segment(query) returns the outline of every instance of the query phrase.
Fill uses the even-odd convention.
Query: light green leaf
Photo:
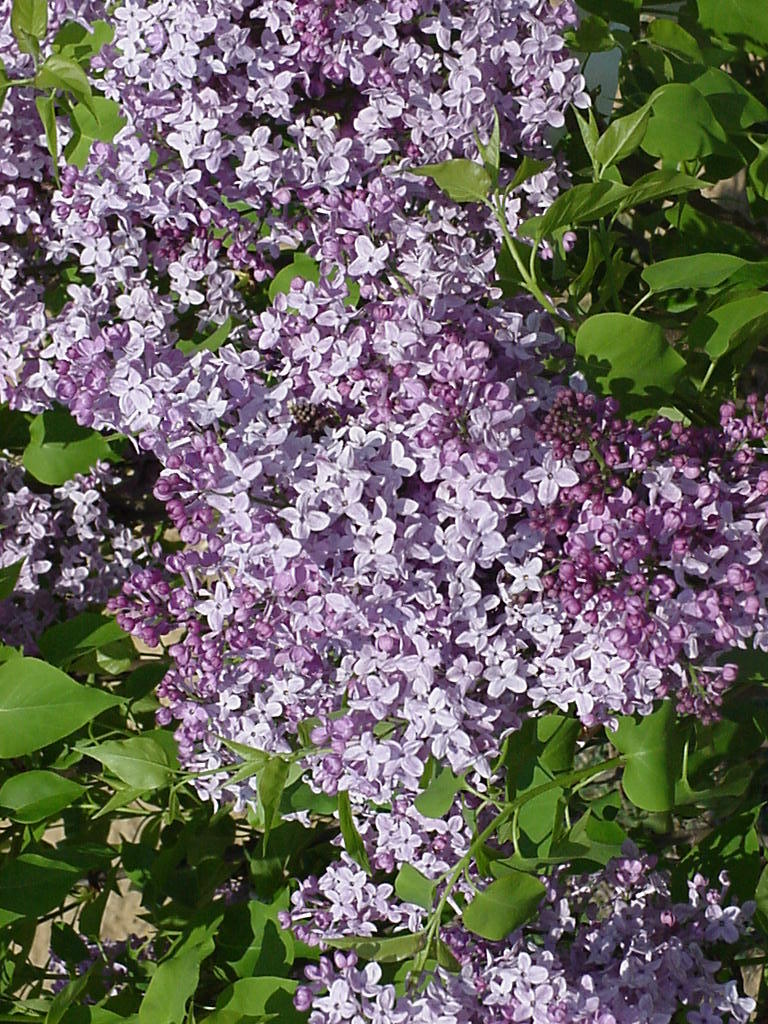
[[[464,776],[458,777],[446,766],[430,782],[424,791],[416,797],[415,804],[416,809],[427,818],[440,818],[449,811],[453,804],[457,793],[464,789]]]
[[[627,157],[639,147],[644,138],[650,117],[650,110],[647,103],[638,110],[613,121],[595,145],[594,156],[603,171]]]
[[[395,891],[401,900],[429,909],[433,907],[435,896],[435,883],[409,864],[405,863],[401,866],[395,881]]]
[[[234,323],[232,317],[227,317],[225,321],[199,343],[191,339],[186,339],[179,341],[175,347],[186,354],[193,354],[197,352],[205,350],[213,352],[217,351],[227,340],[233,328]]]
[[[0,787],[0,805],[9,810],[9,817],[20,822],[32,823],[51,817],[75,801],[85,790],[84,786],[50,771],[40,770],[31,770],[11,777]]]
[[[70,57],[77,61],[83,61],[98,53],[104,45],[112,41],[114,37],[114,28],[102,19],[91,23],[90,30],[76,22],[70,21],[65,22],[57,32],[52,42],[52,50],[64,56]]]
[[[186,1004],[197,989],[201,962],[214,950],[214,940],[209,941],[188,949],[176,956],[160,964],[152,977],[139,1009],[138,1018],[139,1024],[184,1024],[186,1017]]]
[[[498,184],[500,164],[500,127],[498,111],[494,109],[494,125],[488,143],[482,143],[476,133],[476,139],[479,151],[485,167],[490,176],[494,186]]]
[[[64,155],[68,162],[82,169],[86,165],[91,145],[95,141],[110,142],[128,121],[121,116],[119,105],[113,100],[93,95],[91,103],[91,110],[83,103],[76,103],[71,112],[71,121],[73,137],[64,149]]]
[[[24,657],[13,658],[0,666],[0,758],[18,757],[30,753],[72,733],[106,709],[119,703],[119,698],[90,687],[82,686],[58,669],[38,659]]]
[[[706,188],[711,183],[684,173],[669,169],[661,169],[650,172],[639,178],[631,185],[627,187],[618,205],[617,212],[622,212],[648,202]]]
[[[518,231],[519,235],[536,239],[549,238],[558,230],[601,218],[615,212],[628,190],[626,186],[610,181],[605,180],[594,183],[577,185],[559,196],[543,215],[534,217],[524,222]]]
[[[54,178],[58,184],[59,179],[58,172],[58,145],[55,109],[53,98],[49,96],[36,96],[35,103],[45,134],[47,147],[51,157],[53,166]]]
[[[649,101],[653,112],[641,146],[645,152],[674,164],[692,160],[711,154],[719,143],[727,143],[727,137],[704,96],[693,85],[671,82],[658,88]]]
[[[21,52],[39,54],[39,43],[44,37],[47,31],[48,17],[47,0],[13,0],[11,11],[11,29]]]
[[[47,58],[40,68],[35,78],[35,86],[40,90],[60,89],[71,93],[93,111],[91,96],[91,88],[87,77],[81,66],[69,57],[54,53]]]
[[[696,63],[704,64],[705,61],[698,44],[693,36],[691,35],[676,22],[666,18],[656,17],[647,25],[647,36],[655,44],[663,49],[670,50]]]
[[[736,349],[757,334],[764,334],[768,326],[768,293],[760,293],[729,302],[710,311],[696,320],[691,326],[688,337],[689,343],[692,347],[704,349],[711,359],[715,360]]]
[[[350,857],[358,863],[370,875],[371,869],[364,843],[355,825],[348,792],[344,791],[338,793],[339,822],[345,848]]]
[[[279,806],[289,773],[291,767],[289,762],[278,756],[272,756],[258,776],[258,793],[264,813],[264,842],[265,848],[272,825],[278,813]]]
[[[740,128],[745,129],[759,122],[768,121],[768,108],[734,78],[721,69],[710,67],[690,84],[705,97],[716,118],[727,133],[731,133]]]
[[[676,719],[673,701],[665,701],[655,713],[638,719],[621,715],[617,731],[606,730],[609,740],[625,758],[622,787],[628,799],[636,806],[645,810],[659,812],[671,810],[674,806],[676,781],[680,776],[682,764],[682,750],[684,738]]]
[[[100,762],[110,771],[129,786],[145,791],[163,787],[169,784],[173,776],[170,759],[165,748],[151,732],[124,740],[106,741],[98,745],[82,748],[84,753]]]
[[[687,363],[667,342],[661,326],[622,313],[605,313],[590,316],[578,330],[575,345],[577,354],[583,362],[586,375],[604,393],[610,393],[620,400],[628,411],[643,412],[656,408],[658,396],[669,396],[674,392],[676,383]]]
[[[701,24],[703,28],[712,30],[722,36],[736,36],[754,40],[764,46],[768,46],[768,8],[763,0],[697,0]]]
[[[215,1010],[205,1018],[204,1024],[240,1024],[244,1022],[267,1019],[280,1024],[298,1024],[307,1020],[308,1014],[299,1012],[293,1005],[293,996],[299,984],[296,980],[279,977],[262,976],[249,978],[240,978],[231,985],[219,996]]]
[[[25,449],[22,458],[25,469],[38,480],[48,485],[59,485],[71,479],[78,473],[85,473],[100,460],[115,459],[114,453],[105,439],[96,431],[79,426],[65,409],[52,409],[38,415],[30,423],[30,442]]]
[[[270,283],[268,291],[269,298],[272,302],[277,294],[290,292],[292,283],[295,278],[299,278],[304,281],[311,281],[316,284],[319,282],[320,270],[319,265],[315,260],[303,253],[297,252],[290,264],[279,271]]]
[[[431,177],[442,191],[452,200],[459,203],[468,202],[485,202],[492,188],[492,179],[487,170],[482,165],[466,159],[457,159],[438,164],[427,165],[417,168],[411,168],[408,172],[416,175]]]
[[[739,270],[750,265],[745,259],[725,253],[699,253],[658,262],[644,268],[641,277],[654,292],[659,292],[672,289],[707,289],[721,284]]]
[[[8,566],[0,568],[0,600],[4,600],[11,596],[13,592],[23,566],[25,561],[25,557]]]
[[[388,937],[350,937],[325,939],[326,944],[332,948],[345,950],[354,949],[363,959],[376,961],[380,963],[388,963],[397,962],[408,959],[423,949],[426,935],[422,932]]]
[[[475,896],[462,915],[462,920],[467,930],[492,941],[499,941],[534,916],[546,892],[546,888],[539,879],[531,875],[511,869],[509,873],[493,882]]]

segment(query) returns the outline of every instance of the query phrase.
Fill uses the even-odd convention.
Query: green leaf
[[[47,0],[13,0],[11,11],[11,29],[21,52],[39,54],[39,41],[43,39],[47,31],[48,17]]]
[[[48,662],[61,668],[66,668],[72,661],[91,650],[98,649],[121,640],[129,640],[128,635],[120,628],[115,619],[94,612],[84,612],[64,622],[58,623],[48,628],[37,641],[40,651]]]
[[[23,558],[8,566],[0,568],[0,600],[4,600],[11,596],[13,592],[26,558]]]
[[[546,888],[539,879],[531,875],[511,869],[509,873],[493,882],[475,896],[462,915],[463,924],[471,932],[492,941],[499,941],[534,916],[546,892]]]
[[[662,48],[670,50],[696,63],[704,64],[705,61],[698,44],[693,36],[691,35],[676,22],[662,17],[656,17],[647,25],[647,36],[653,43]]]
[[[692,160],[713,153],[718,143],[727,143],[727,137],[707,101],[693,85],[673,82],[662,86],[655,92],[649,101],[653,112],[641,146],[645,152],[674,164]]]
[[[23,853],[14,859],[7,859],[0,869],[0,924],[4,925],[18,918],[36,918],[58,907],[64,900],[81,876],[81,869],[56,859],[33,853]]]
[[[621,401],[627,410],[638,413],[653,410],[659,397],[673,394],[677,380],[686,365],[684,360],[667,342],[662,327],[622,313],[603,313],[589,317],[578,330],[575,345],[577,354],[584,363],[586,375],[602,393],[610,393]]]
[[[712,310],[697,319],[691,326],[688,336],[689,345],[695,348],[703,348],[714,361],[739,347],[757,334],[763,334],[768,326],[768,293],[760,293],[727,303]]]
[[[522,224],[518,233],[522,236],[538,239],[551,237],[557,230],[578,225],[614,213],[627,192],[627,187],[614,182],[604,180],[599,182],[578,185],[560,195],[552,204],[543,215],[531,218]]]
[[[105,710],[119,703],[119,698],[90,687],[80,685],[60,670],[38,659],[24,657],[13,658],[0,666],[0,758],[19,757],[39,749],[73,732]]]
[[[59,991],[52,1000],[43,1024],[59,1024],[69,1008],[77,1004],[89,984],[97,965],[92,965],[84,974],[73,979],[63,990]]]
[[[320,270],[319,265],[315,260],[303,253],[297,252],[290,264],[279,271],[270,283],[268,291],[269,298],[272,302],[277,294],[290,292],[292,283],[295,278],[299,278],[304,281],[319,282]]]
[[[348,792],[344,791],[338,794],[339,821],[345,848],[350,857],[354,860],[370,875],[371,869],[364,843],[355,825]]]
[[[485,202],[493,185],[490,174],[482,165],[466,159],[457,159],[438,164],[427,165],[417,168],[412,168],[408,171],[414,175],[431,177],[442,191],[451,199],[458,203],[469,202]]]
[[[579,6],[584,10],[615,22],[632,27],[637,24],[638,16],[642,6],[642,0],[581,0]]]
[[[86,75],[81,66],[69,57],[54,53],[47,58],[38,71],[35,80],[35,86],[40,90],[60,89],[71,93],[88,107],[92,109],[90,84]]]
[[[426,788],[415,800],[415,808],[427,818],[440,818],[449,811],[453,804],[457,793],[464,789],[464,776],[458,777],[446,766],[429,784]]]
[[[674,806],[675,784],[681,773],[682,759],[683,735],[677,724],[673,702],[666,700],[656,712],[638,719],[621,715],[617,731],[606,730],[609,740],[625,758],[622,787],[628,799],[640,809],[659,812],[671,810]]]
[[[35,103],[45,134],[47,147],[51,157],[53,165],[54,177],[58,184],[58,147],[56,119],[54,101],[52,97],[44,96],[36,96]]]
[[[494,187],[498,184],[500,164],[500,127],[498,111],[494,109],[494,125],[488,143],[482,143],[476,133],[476,139],[479,151],[485,167],[492,180]]]
[[[264,812],[264,842],[265,848],[272,825],[278,813],[279,806],[290,770],[290,764],[281,757],[274,756],[270,758],[258,778],[258,793]]]
[[[205,350],[213,352],[217,351],[228,339],[234,324],[232,317],[226,317],[228,318],[210,334],[198,343],[191,339],[185,339],[178,342],[175,347],[186,354],[193,354],[197,352]]]
[[[734,78],[720,69],[713,67],[708,69],[691,83],[696,90],[705,97],[710,108],[725,131],[729,134],[740,128],[745,129],[758,122],[768,121],[768,108]]]
[[[165,748],[150,732],[142,735],[123,740],[106,741],[98,745],[82,748],[84,753],[97,760],[130,787],[143,790],[152,790],[168,785],[172,779],[171,761]]]
[[[667,169],[662,169],[650,172],[638,179],[632,185],[627,186],[616,211],[619,213],[647,202],[708,188],[709,182],[678,171]]]
[[[299,983],[295,980],[279,977],[262,976],[249,978],[240,978],[222,992],[217,1001],[216,1008],[210,1015],[206,1016],[203,1024],[240,1024],[244,1022],[267,1019],[284,1024],[298,1024],[307,1020],[308,1014],[297,1011],[293,1004],[293,997]]]
[[[64,155],[68,162],[82,169],[87,163],[91,145],[95,141],[111,142],[115,136],[128,121],[121,116],[119,105],[113,100],[98,96],[92,96],[90,111],[84,103],[78,103],[73,106],[70,117],[73,133],[73,137],[64,149]]]
[[[429,910],[433,907],[435,895],[435,882],[429,879],[419,871],[408,863],[404,863],[401,867],[395,881],[395,890],[400,899],[406,902],[415,904]]]
[[[650,118],[650,110],[647,103],[638,110],[613,121],[596,144],[594,151],[594,156],[603,171],[628,156],[638,148],[643,141]]]
[[[176,956],[161,963],[153,975],[140,1006],[138,1014],[138,1024],[184,1024],[186,1017],[186,1005],[197,989],[201,963],[214,950],[214,940],[210,940],[188,949]]]
[[[25,469],[40,482],[50,485],[60,485],[73,478],[76,474],[88,472],[99,460],[115,459],[114,453],[105,439],[97,431],[79,426],[66,410],[60,408],[47,411],[36,416],[30,423],[30,442],[24,451],[22,459]]]
[[[702,27],[713,31],[721,36],[742,36],[755,41],[764,46],[768,46],[768,8],[762,0],[697,0],[700,20]]]
[[[70,57],[78,61],[83,61],[98,53],[102,47],[114,39],[114,27],[102,20],[96,20],[90,27],[90,31],[84,26],[72,21],[65,22],[57,32],[52,42],[52,50],[64,56]]]
[[[9,81],[4,63],[0,58],[0,109],[2,109],[6,95],[9,89],[8,82]]]
[[[344,950],[354,949],[361,957],[367,960],[374,960],[380,963],[388,963],[397,962],[408,959],[423,949],[426,935],[422,932],[388,937],[361,937],[353,936],[349,937],[324,939],[325,943],[332,948]]]
[[[755,892],[755,900],[757,907],[758,920],[761,924],[763,931],[768,933],[768,866],[766,866],[761,873]]]
[[[644,268],[641,277],[654,292],[659,292],[672,289],[706,289],[718,286],[727,280],[737,271],[751,264],[739,257],[724,253],[702,253],[660,261]]]
[[[79,784],[50,771],[40,770],[32,770],[11,777],[0,787],[0,805],[8,809],[9,817],[21,822],[33,823],[53,816],[72,803],[85,792],[85,788]]]
[[[583,142],[590,159],[594,161],[594,150],[599,138],[599,132],[593,111],[590,107],[586,118],[578,109],[574,108],[574,112]]]

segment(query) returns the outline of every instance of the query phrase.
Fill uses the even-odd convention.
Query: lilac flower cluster
[[[380,965],[374,962],[359,967],[356,953],[335,952],[306,969],[307,983],[296,991],[296,1007],[310,1011],[309,1024],[337,1024],[348,1020],[379,1024],[417,1021],[421,1024],[495,1024],[526,1022],[541,1024],[668,1024],[683,1007],[691,1024],[746,1024],[755,1006],[754,999],[740,996],[734,981],[718,981],[717,947],[736,942],[754,910],[753,904],[741,907],[727,902],[728,880],[721,876],[721,889],[712,889],[700,874],[689,885],[688,901],[676,902],[670,897],[668,877],[653,870],[653,858],[642,857],[628,844],[624,856],[609,863],[603,875],[551,879],[538,921],[495,944],[472,937],[453,925],[444,930],[444,940],[461,967],[458,974],[437,967],[425,984],[414,977],[404,985],[384,982]],[[352,917],[358,907],[357,921],[344,923],[357,934],[364,935],[373,898],[360,899],[365,884],[351,876],[335,889]],[[384,895],[390,922],[395,920],[391,895]]]
[[[11,596],[0,602],[0,634],[5,644],[25,646],[28,651],[34,650],[35,639],[43,629],[61,617],[63,607],[69,615],[95,605],[101,607],[135,569],[136,563],[150,554],[146,542],[111,518],[103,493],[104,487],[117,483],[118,478],[104,462],[86,476],[78,476],[50,492],[32,490],[21,467],[4,458],[0,458],[0,569],[22,564]]]
[[[69,983],[93,969],[104,995],[108,997],[116,996],[130,985],[132,970],[137,961],[154,959],[155,953],[152,941],[132,934],[127,940],[102,940],[98,943],[82,939],[87,956],[73,967],[52,950],[49,954],[48,972],[58,977],[52,982],[51,991],[57,993],[64,989]],[[86,994],[82,1000],[87,1004],[95,1003],[98,999]]]

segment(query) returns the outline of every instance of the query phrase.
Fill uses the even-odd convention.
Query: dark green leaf
[[[120,628],[115,619],[94,612],[84,612],[73,618],[50,627],[43,633],[38,642],[40,651],[51,664],[64,668],[81,655],[91,650],[95,650],[121,640],[128,639],[128,635]]]
[[[524,156],[518,167],[510,184],[509,189],[513,190],[526,181],[543,171],[551,165],[552,160],[538,160]]]
[[[649,173],[636,180],[632,185],[627,186],[619,204],[617,213],[648,202],[706,188],[710,184],[706,181],[681,172],[667,169],[661,169]]]
[[[615,49],[618,44],[610,29],[607,21],[601,17],[594,15],[582,19],[576,29],[566,33],[566,42],[570,49],[583,53],[605,52]]]
[[[395,891],[401,900],[418,905],[427,909],[431,909],[434,903],[435,893],[435,883],[409,864],[405,863],[401,866],[395,881]]]
[[[0,924],[5,924],[20,917],[36,918],[58,907],[81,876],[81,870],[60,860],[33,853],[24,853],[13,859],[6,860],[0,869]]]
[[[79,61],[83,61],[99,52],[103,46],[112,41],[114,37],[114,28],[102,19],[91,23],[90,30],[76,22],[70,21],[65,22],[57,32],[52,43],[52,49],[56,52]]]
[[[491,941],[499,941],[528,920],[535,914],[547,890],[540,880],[531,875],[510,869],[509,873],[493,882],[485,889],[477,894],[462,914],[463,923],[468,930]]]
[[[758,919],[762,926],[764,932],[768,932],[768,865],[762,871],[756,888],[755,899],[757,907]]]
[[[345,791],[338,794],[339,821],[345,848],[350,857],[358,863],[367,873],[372,874],[365,846],[354,822],[348,793]]]
[[[522,236],[538,239],[551,237],[560,228],[572,227],[614,213],[627,192],[627,187],[614,182],[604,180],[594,183],[578,185],[560,195],[543,215],[532,218],[524,222],[518,232]]]
[[[33,823],[55,815],[73,802],[85,792],[85,788],[76,782],[50,771],[40,770],[32,770],[13,776],[7,780],[0,789],[0,805],[8,809],[9,816],[15,820],[27,823]]]
[[[705,97],[709,106],[726,133],[732,133],[739,128],[746,129],[758,122],[768,121],[768,108],[734,78],[719,68],[708,68],[703,74],[692,81],[692,86]]]
[[[23,566],[25,561],[25,557],[9,565],[0,569],[0,600],[8,599],[13,592]]]
[[[45,1018],[44,1024],[60,1024],[68,1009],[73,1005],[77,1005],[90,982],[96,967],[94,965],[80,976],[75,978],[62,990],[56,994],[51,1003]]]
[[[625,758],[622,786],[627,797],[636,806],[649,811],[668,811],[674,807],[675,793],[675,784],[681,773],[683,737],[676,720],[673,701],[665,701],[657,711],[639,719],[626,716],[620,717],[617,731],[606,730],[610,741]]]
[[[227,317],[227,319],[211,333],[201,341],[197,342],[191,339],[179,341],[175,347],[186,354],[193,354],[197,352],[205,350],[214,352],[218,350],[228,339],[233,327],[233,321],[231,317]]]
[[[603,394],[607,392],[622,400],[626,409],[633,412],[644,412],[658,407],[655,403],[658,396],[670,396],[674,391],[676,382],[686,365],[684,360],[666,341],[663,329],[658,325],[622,313],[604,313],[589,317],[579,329],[576,338],[576,352],[585,365],[585,372]]]
[[[657,16],[648,24],[647,31],[648,38],[659,47],[670,50],[694,62],[703,64],[705,61],[698,44],[693,36],[684,29],[675,21]]]
[[[119,699],[96,689],[80,685],[60,670],[38,659],[24,657],[11,659],[0,666],[0,758],[18,757],[33,752],[75,731],[107,708],[119,703]]]
[[[482,165],[466,159],[457,159],[438,164],[428,165],[408,170],[412,174],[431,177],[442,191],[456,202],[484,202],[490,193],[492,186],[492,179],[488,172]]]
[[[152,977],[139,1009],[138,1018],[139,1024],[182,1024],[186,1019],[186,1004],[197,988],[201,963],[213,950],[214,944],[212,939],[207,943],[202,943],[198,946],[190,948],[159,965]]]
[[[23,464],[28,472],[43,483],[51,485],[61,485],[79,473],[85,473],[100,460],[114,459],[115,455],[105,439],[96,431],[80,427],[65,409],[53,409],[40,414],[33,419],[30,425],[30,442],[23,454]]]

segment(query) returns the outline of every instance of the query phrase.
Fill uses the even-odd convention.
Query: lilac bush
[[[495,942],[462,925],[462,912],[495,873],[479,860],[523,858],[515,832],[477,848],[507,770],[505,748],[526,724],[560,711],[578,723],[571,754],[591,756],[590,737],[627,715],[649,717],[664,698],[705,727],[716,720],[743,650],[767,651],[768,405],[722,406],[720,426],[683,425],[661,415],[640,423],[589,390],[554,319],[527,297],[504,298],[495,278],[499,247],[571,185],[570,171],[551,148],[569,107],[588,108],[584,78],[563,37],[576,22],[575,5],[542,0],[126,1],[116,5],[89,68],[100,102],[120,105],[111,142],[96,132],[89,148],[65,118],[59,118],[60,171],[52,164],[30,86],[10,89],[0,112],[0,308],[3,326],[0,401],[31,415],[62,406],[81,427],[118,434],[157,470],[152,492],[174,532],[147,537],[112,518],[103,491],[120,480],[104,463],[47,493],[32,493],[13,455],[2,461],[0,569],[25,559],[14,596],[0,605],[3,635],[30,648],[63,597],[74,611],[106,604],[124,630],[150,649],[165,641],[173,663],[157,688],[159,726],[174,726],[180,761],[201,797],[251,814],[267,834],[263,773],[242,771],[249,751],[307,781],[311,800],[288,817],[311,823],[314,797],[334,797],[346,848],[324,871],[300,881],[279,922],[320,955],[294,997],[311,1024],[509,1021],[663,1024],[685,1007],[689,1024],[746,1022],[755,1003],[719,976],[718,950],[741,939],[753,913],[697,875],[686,900],[672,898],[668,877],[631,847],[599,873],[548,876],[537,919]],[[499,127],[503,222],[481,204],[457,204],[416,170],[448,159],[475,160]],[[422,965],[437,950],[430,980],[384,976],[376,942],[411,938]],[[0,4],[0,54],[9,77],[29,76],[35,59],[17,48],[7,0]],[[46,44],[69,22],[89,27],[105,15],[104,4],[55,0]],[[422,813],[416,802],[439,768],[457,783],[439,814]],[[405,900],[392,879],[407,865],[426,881],[437,907]],[[514,177],[523,157],[540,161],[523,181]],[[533,252],[554,260],[556,251],[544,241]],[[370,958],[352,944],[374,941]]]

